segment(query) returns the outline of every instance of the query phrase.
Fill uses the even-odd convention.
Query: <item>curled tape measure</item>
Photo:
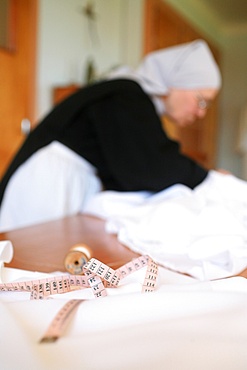
[[[143,284],[142,285],[142,292],[152,292],[155,288],[157,279],[158,267],[156,263],[148,256],[140,256],[115,270],[95,258],[91,258],[82,268],[83,275],[69,275],[55,276],[37,280],[0,284],[0,292],[9,291],[29,291],[31,299],[45,299],[54,294],[62,294],[76,289],[91,288],[95,298],[98,298],[107,296],[106,288],[117,288],[121,280],[132,273],[146,266],[147,267]],[[55,317],[41,341],[42,342],[49,342],[54,341],[61,336],[65,325],[70,314],[83,300],[70,300],[64,305]]]

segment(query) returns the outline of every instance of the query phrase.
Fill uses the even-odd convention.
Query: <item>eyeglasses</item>
[[[198,108],[204,110],[208,109],[211,105],[212,102],[211,101],[206,99],[198,92],[197,91],[196,96]]]

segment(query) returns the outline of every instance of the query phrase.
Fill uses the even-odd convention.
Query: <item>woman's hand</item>
[[[217,172],[228,175],[232,175],[233,174],[229,171],[224,169],[216,169]]]

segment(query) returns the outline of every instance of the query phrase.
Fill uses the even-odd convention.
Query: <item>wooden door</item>
[[[33,125],[35,114],[35,58],[37,7],[37,0],[10,0],[11,20],[8,27],[11,27],[11,43],[9,48],[0,48],[0,128],[1,132],[0,137],[0,176],[1,176],[15,153],[25,137],[21,130],[21,123],[24,118],[29,119]]]
[[[55,105],[61,102],[66,98],[77,91],[81,86],[76,84],[70,84],[70,85],[54,87],[53,92],[53,104]]]
[[[192,27],[186,20],[162,0],[146,0],[145,5],[145,17],[144,50],[145,54],[155,50],[194,40],[201,38],[207,41],[218,63],[219,61],[219,51],[211,44],[209,40],[197,30]],[[191,127],[185,128],[178,128],[164,117],[164,127],[171,138],[178,140],[181,144],[182,152],[194,159],[207,168],[214,168],[216,160],[217,128],[218,117],[217,112],[218,98],[212,105],[208,111],[207,115],[204,119],[194,123]]]

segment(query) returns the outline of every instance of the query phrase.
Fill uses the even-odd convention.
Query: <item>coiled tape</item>
[[[45,299],[54,294],[62,294],[76,289],[91,288],[96,299],[107,296],[106,288],[117,288],[121,280],[132,273],[146,266],[147,267],[143,284],[142,285],[142,292],[146,293],[154,291],[157,282],[158,266],[149,256],[140,256],[115,270],[95,258],[91,258],[87,263],[83,265],[83,275],[68,275],[55,276],[37,280],[0,284],[0,292],[9,291],[21,292],[25,291],[30,292],[30,299]],[[42,337],[41,342],[49,342],[54,341],[61,336],[68,319],[73,310],[84,300],[79,300],[71,299],[61,309],[51,323],[44,336]]]

